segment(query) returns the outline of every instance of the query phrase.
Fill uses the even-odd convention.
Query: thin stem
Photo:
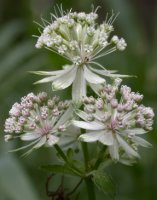
[[[91,60],[93,61],[94,60],[109,54],[117,50],[116,49],[114,46],[113,48],[112,48],[97,56],[92,58]]]
[[[83,180],[82,177],[79,182],[77,184],[73,189],[73,190],[68,193],[67,196],[71,196],[78,188],[81,184]]]
[[[71,60],[66,56],[60,54],[56,51],[48,47],[44,47],[47,49],[53,52],[54,53],[59,55],[63,57],[71,62]]]
[[[78,168],[74,166],[70,163],[69,162],[68,158],[67,157],[62,150],[56,143],[54,146],[56,150],[58,153],[69,167],[72,171],[81,177],[82,177],[82,173]]]
[[[106,146],[103,146],[103,147],[99,153],[98,159],[97,160],[94,166],[94,169],[97,169],[99,166],[103,158],[105,150],[106,150]]]
[[[83,152],[84,158],[85,168],[87,172],[88,170],[88,158],[89,160],[88,148],[87,143],[83,142],[81,142]]]
[[[94,186],[90,176],[89,176],[85,178],[84,177],[84,182],[85,180],[88,195],[88,199],[91,200],[96,200]],[[88,172],[89,168],[88,164],[89,158],[88,147],[87,143],[83,142],[81,142],[83,152],[85,165],[86,172]],[[82,133],[84,133],[84,130],[82,130]]]
[[[51,190],[50,192],[49,189],[49,184],[51,179],[54,174],[52,174],[47,178],[45,188],[46,188],[46,192],[47,196],[51,196],[52,194]]]
[[[109,70],[105,69],[105,67],[104,67],[100,64],[96,62],[93,61],[88,63],[94,64],[98,66],[104,70],[107,71]]]
[[[66,156],[60,147],[56,144],[54,146],[56,150],[65,162],[68,163],[68,160]]]
[[[85,179],[86,187],[87,187],[88,197],[89,200],[96,200],[95,192],[94,185],[90,177],[89,177]]]
[[[88,170],[88,165],[89,157],[88,148],[88,144],[85,142],[81,142],[82,148],[84,159],[85,167],[87,173]],[[82,129],[81,132],[83,135],[85,132],[85,130]]]

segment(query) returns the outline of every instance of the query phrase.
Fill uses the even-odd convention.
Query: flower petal
[[[92,90],[98,95],[100,95],[99,91],[102,89],[103,89],[103,85],[101,84],[88,83]]]
[[[64,73],[64,70],[58,70],[54,71],[31,71],[29,72],[37,75],[51,76],[59,75],[60,74]]]
[[[152,147],[152,145],[144,139],[137,136],[134,136],[132,139],[136,144],[144,147],[148,148]]]
[[[84,67],[84,74],[85,78],[89,83],[100,84],[105,82],[105,79],[102,78],[94,73],[85,66]]]
[[[93,72],[97,72],[96,73],[101,75],[108,76],[111,74],[117,72],[115,70],[111,71],[113,70],[106,70],[108,69],[105,70],[97,69],[90,66],[90,68]]]
[[[126,142],[117,134],[116,137],[119,143],[119,144],[125,151],[129,157],[139,157],[139,154]]]
[[[52,86],[53,91],[58,90],[64,89],[70,86],[74,80],[76,75],[77,69],[77,67],[75,66],[71,66],[73,67],[69,67],[68,71],[67,71],[53,81]]]
[[[41,137],[41,135],[37,133],[31,132],[33,133],[26,133],[22,135],[21,134],[21,138],[20,136],[21,140],[27,141],[34,140],[40,137]]]
[[[45,144],[47,139],[46,140],[46,136],[42,136],[44,137],[41,137],[40,141],[33,147],[33,149],[37,149],[44,145]]]
[[[113,139],[113,145],[110,145],[109,147],[109,151],[110,155],[113,160],[119,160],[119,148],[117,140],[114,138]]]
[[[113,145],[113,136],[111,131],[107,132],[104,131],[104,135],[103,133],[102,135],[99,139],[100,142],[105,145],[110,145],[108,146]]]
[[[89,115],[85,112],[80,110],[76,110],[76,113],[79,117],[85,121],[89,121],[88,120]]]
[[[90,69],[98,74],[105,76],[112,77],[116,77],[114,78],[119,77],[133,77],[129,75],[113,74],[113,73],[115,73],[115,71],[111,72],[113,71],[103,70],[101,70],[90,67]]]
[[[68,121],[72,116],[73,110],[73,106],[72,105],[70,106],[69,107],[61,117],[56,124],[53,129],[57,129],[60,125],[62,125]]]
[[[131,135],[135,135],[138,134],[136,135],[140,134],[138,135],[147,133],[147,131],[141,128],[134,128],[132,129],[127,129],[124,131],[122,131],[126,134]]]
[[[131,166],[136,163],[136,160],[135,159],[131,159],[126,157],[127,158],[121,157],[119,160],[119,162],[125,165]]]
[[[84,98],[86,95],[86,81],[84,75],[83,69],[80,67],[78,67],[75,79],[72,86],[72,98],[74,102],[79,103],[81,102],[83,96]]]
[[[48,77],[47,77],[35,82],[34,84],[37,84],[51,82],[53,81],[58,77],[54,76],[50,76]]]
[[[100,131],[98,132],[91,132],[80,135],[79,139],[82,141],[87,142],[94,142],[99,141],[100,137],[102,137],[102,136],[104,133],[104,131]]]
[[[52,146],[57,143],[58,143],[59,139],[59,138],[53,135],[49,135],[46,143],[47,143],[48,146]]]
[[[101,123],[93,121],[91,122],[87,122],[74,120],[71,122],[76,126],[84,129],[91,130],[102,130],[106,127]]]

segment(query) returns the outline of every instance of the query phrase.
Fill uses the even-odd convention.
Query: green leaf
[[[69,167],[66,165],[45,165],[47,166],[42,166],[41,169],[45,169],[43,170],[49,171],[53,173],[64,174],[74,176],[78,176],[77,173],[73,172],[73,170]]]
[[[77,167],[83,174],[85,171],[84,163],[79,160],[72,160],[72,165]]]
[[[112,178],[101,170],[96,170],[92,172],[93,177],[92,179],[97,188],[105,194],[111,197],[114,197],[115,195],[115,184],[113,182]]]

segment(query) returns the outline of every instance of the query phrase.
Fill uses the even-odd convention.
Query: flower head
[[[113,52],[117,50],[123,51],[127,47],[125,40],[115,35],[111,37],[111,33],[114,29],[112,25],[116,17],[114,14],[108,19],[106,19],[103,23],[99,25],[96,21],[98,17],[96,11],[87,14],[83,12],[78,13],[69,11],[70,12],[65,13],[61,10],[61,17],[58,17],[52,14],[52,22],[44,26],[42,32],[37,41],[36,46],[38,48],[44,47],[68,59],[73,64],[64,66],[62,70],[51,72],[35,72],[33,73],[49,76],[41,80],[36,83],[52,82],[52,86],[53,90],[57,90],[66,88],[72,84],[72,96],[75,101],[82,99],[82,97],[86,96],[86,86],[87,82],[93,89],[93,84],[98,85],[106,81],[100,76],[118,77],[123,75],[116,74],[112,74],[116,72],[114,71],[106,70],[103,66],[94,61],[101,57]]]
[[[150,146],[150,144],[139,136],[151,130],[152,130],[153,119],[154,115],[152,108],[142,105],[138,105],[142,99],[143,95],[131,91],[131,88],[125,85],[120,85],[122,79],[115,79],[114,84],[106,84],[99,92],[100,97],[96,98],[90,97],[86,97],[84,100],[84,111],[77,111],[78,116],[84,121],[73,120],[73,124],[76,126],[87,130],[87,133],[80,135],[80,140],[87,142],[94,142],[98,141],[105,145],[107,145],[109,153],[112,159],[116,160],[120,160],[125,153],[129,158],[139,157],[137,150],[137,147],[140,145],[146,147]]]
[[[9,117],[5,123],[5,131],[8,135],[5,135],[5,141],[11,140],[11,139],[19,137],[22,141],[34,141],[28,145],[19,149],[22,149],[26,147],[33,146],[31,150],[39,148],[44,145],[48,146],[52,146],[60,141],[59,134],[65,131],[69,125],[69,121],[72,116],[72,108],[69,101],[60,101],[59,97],[55,96],[52,98],[48,98],[46,92],[42,92],[37,95],[30,93],[26,96],[21,98],[21,103],[15,103],[12,107],[9,113]]]
[[[65,14],[61,13],[61,17],[58,17],[52,14],[52,21],[43,27],[43,31],[39,37],[36,44],[36,48],[40,48],[45,47],[65,57],[76,65],[85,64],[96,59],[116,50],[124,51],[127,45],[123,38],[119,38],[115,35],[112,37],[110,37],[111,31],[112,33],[114,29],[112,24],[115,19],[114,13],[109,19],[106,19],[102,24],[98,25],[96,21],[99,15],[95,11],[87,14],[83,12],[78,13],[69,11]],[[80,62],[76,62],[77,58],[79,58]]]

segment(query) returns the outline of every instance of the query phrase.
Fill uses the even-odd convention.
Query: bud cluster
[[[63,116],[66,112],[69,107],[70,103],[69,101],[60,101],[59,97],[55,96],[52,98],[48,98],[47,94],[44,92],[42,92],[37,95],[30,93],[26,96],[22,97],[20,103],[16,103],[14,104],[9,112],[10,117],[6,120],[5,125],[5,129],[4,131],[10,134],[5,136],[5,141],[9,140],[13,138],[19,137],[23,140],[35,140],[38,142],[40,142],[40,146],[46,144],[51,146],[53,144],[57,142],[58,142],[59,138],[55,136],[59,132],[65,131],[67,126],[68,126],[68,119],[72,116],[68,115],[66,116],[66,120],[64,119],[63,121]]]
[[[143,139],[137,136],[137,135],[145,133],[148,131],[152,130],[153,119],[154,115],[152,108],[143,106],[145,105],[139,105],[139,104],[143,98],[143,95],[131,91],[131,88],[125,85],[120,85],[121,81],[118,77],[113,84],[106,84],[99,92],[100,98],[89,97],[85,97],[83,101],[84,103],[84,111],[77,111],[78,116],[85,121],[78,121],[74,120],[73,123],[77,126],[85,129],[89,131],[85,134],[80,135],[81,140],[85,142],[92,142],[99,141],[104,144],[108,146],[109,152],[113,159],[119,160],[119,155],[120,151],[127,154],[130,157],[138,157],[137,148],[138,145],[145,146],[150,146],[150,144]]]
[[[106,103],[111,108],[111,112],[116,111],[116,116],[113,117],[118,120],[118,125],[120,122],[120,126],[124,128],[131,128],[134,126],[138,126],[136,127],[142,128],[148,131],[152,130],[153,119],[154,115],[152,108],[148,107],[143,106],[145,105],[138,105],[141,101],[143,99],[143,95],[131,91],[131,88],[125,85],[122,85],[119,89],[120,79],[115,79],[115,81],[113,85],[107,84],[100,92],[100,96]],[[121,96],[122,97],[118,98],[117,97],[118,92]]]

